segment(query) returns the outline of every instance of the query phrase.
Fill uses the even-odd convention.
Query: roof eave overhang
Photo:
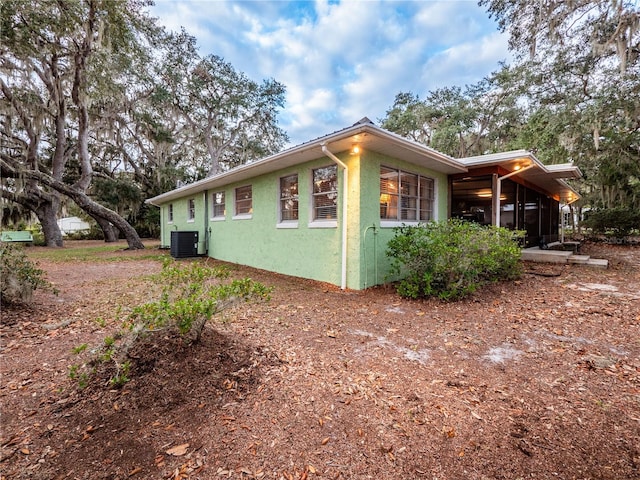
[[[578,167],[570,163],[551,165],[545,165],[531,152],[524,150],[516,150],[514,151],[504,152],[460,159],[460,162],[470,169],[484,167],[499,166],[508,171],[513,171],[528,164],[532,163],[534,167],[523,171],[521,175],[515,174],[527,182],[551,194],[553,198],[563,203],[573,203],[582,197],[565,180],[570,179],[577,179],[582,177],[582,173]]]
[[[185,196],[197,194],[204,191],[243,181],[261,175],[324,157],[321,146],[325,144],[330,151],[337,153],[348,150],[353,143],[359,143],[364,150],[368,149],[384,153],[447,174],[467,172],[467,168],[455,159],[430,148],[385,130],[372,124],[356,124],[356,125],[308,142],[260,160],[170,191],[147,200],[147,203],[158,206]]]

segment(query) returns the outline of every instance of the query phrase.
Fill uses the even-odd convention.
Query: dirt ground
[[[150,274],[160,271],[161,263],[144,252],[119,252],[72,263],[39,262],[60,295],[37,291],[33,307],[2,310],[0,411],[1,427],[0,475],[2,479],[434,479],[640,479],[640,247],[585,245],[582,251],[611,261],[610,269],[529,264],[521,281],[492,285],[464,302],[404,301],[390,287],[346,292],[324,284],[236,266],[234,275],[247,276],[274,287],[271,301],[263,304],[243,304],[209,323],[200,342],[189,346],[171,334],[150,337],[130,352],[131,381],[122,388],[114,388],[99,375],[84,388],[68,374],[81,357],[72,350],[83,344],[98,346],[118,329],[130,306],[151,300]]]

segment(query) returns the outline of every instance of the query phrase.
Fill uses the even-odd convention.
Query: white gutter
[[[510,177],[521,173],[527,170],[536,166],[535,160],[528,165],[518,170],[515,170],[501,177],[497,177],[496,188],[496,194],[494,199],[495,219],[495,225],[500,228],[500,204],[501,188],[502,180],[506,179]]]
[[[341,289],[347,289],[347,232],[348,194],[348,166],[344,163],[331,152],[327,149],[326,142],[322,142],[321,146],[323,153],[343,169],[343,180],[342,213],[342,233],[341,248],[342,252],[341,265]]]

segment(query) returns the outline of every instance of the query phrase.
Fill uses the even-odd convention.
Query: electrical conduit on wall
[[[367,246],[366,242],[366,238],[367,232],[371,229],[373,229],[373,250],[374,272],[374,284],[377,285],[378,279],[378,272],[377,249],[377,238],[378,230],[375,224],[365,227],[363,234],[363,257],[364,264],[365,280],[364,285],[365,289],[369,287],[368,278]]]
[[[347,289],[347,219],[348,205],[348,166],[344,163],[331,152],[327,148],[326,143],[323,142],[321,145],[323,153],[337,164],[341,168],[343,169],[343,192],[342,203],[342,233],[341,248],[342,252],[341,259],[341,289]]]

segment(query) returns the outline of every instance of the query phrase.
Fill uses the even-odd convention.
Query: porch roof
[[[572,203],[579,199],[580,195],[566,183],[565,179],[576,179],[582,177],[580,169],[571,163],[567,163],[551,165],[545,165],[537,159],[533,153],[525,150],[516,150],[507,152],[462,158],[457,160],[470,169],[484,167],[498,166],[510,173],[522,169],[522,173],[514,173],[513,175],[549,193],[557,200],[563,203]],[[530,168],[524,168],[530,165]]]

